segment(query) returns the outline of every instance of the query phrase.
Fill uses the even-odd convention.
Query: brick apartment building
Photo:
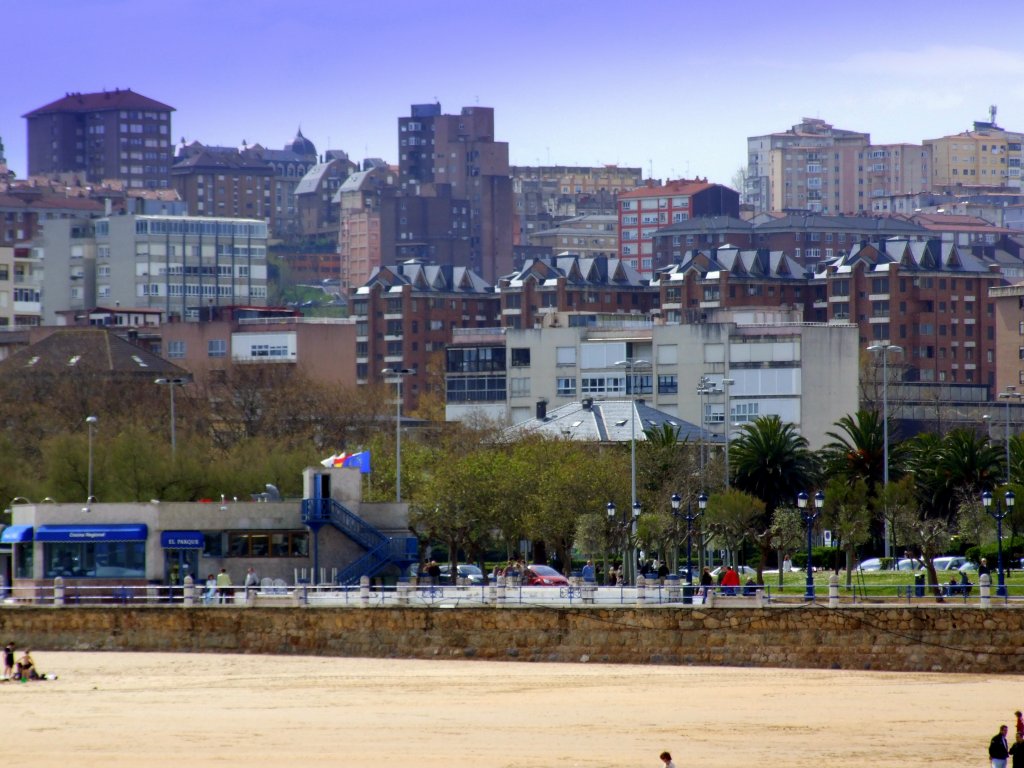
[[[699,217],[716,216],[739,217],[739,197],[737,191],[699,179],[690,180],[682,179],[659,185],[650,182],[645,186],[620,194],[618,199],[619,257],[644,277],[650,277],[654,272],[654,238],[659,229]]]
[[[466,257],[446,262],[466,267],[490,282],[513,269],[512,252],[515,227],[507,142],[495,141],[494,109],[487,107],[464,107],[458,115],[442,115],[440,104],[412,105],[410,116],[398,118],[399,146],[399,184],[402,196],[421,198],[448,197],[448,209],[458,208],[458,219],[437,220],[444,210],[434,210],[429,217],[435,224],[426,231],[412,229],[412,216],[425,210],[411,205],[405,215],[400,209],[395,240],[399,248],[409,241],[422,241],[418,246],[418,257],[445,264],[434,253],[457,253],[452,241],[464,240],[469,251]]]
[[[74,172],[83,173],[88,182],[122,179],[128,188],[169,188],[173,157],[171,117],[174,108],[128,89],[116,89],[97,93],[69,93],[57,100],[31,111],[23,116],[27,122],[28,175]]]
[[[377,269],[366,284],[359,288],[352,302],[352,316],[356,322],[355,378],[359,384],[384,381],[382,370],[386,368],[403,368],[415,370],[403,387],[403,405],[409,409],[415,408],[421,394],[436,387],[439,392],[443,386],[443,353],[455,330],[461,328],[492,328],[499,325],[499,300],[492,286],[467,268],[410,261]],[[430,363],[436,364],[436,381],[431,370]]]

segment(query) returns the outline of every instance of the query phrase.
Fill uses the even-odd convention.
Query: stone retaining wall
[[[166,607],[16,607],[0,609],[0,640],[39,650],[85,650],[299,654],[436,659],[470,659],[686,665],[714,665],[1019,674],[1024,653],[1024,609],[953,607],[857,607],[683,608],[676,606],[640,608],[470,608],[448,609],[398,608],[369,609],[221,607],[186,608]]]

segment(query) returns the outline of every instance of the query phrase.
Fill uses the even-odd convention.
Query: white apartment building
[[[652,407],[716,432],[736,436],[738,426],[764,415],[777,414],[783,421],[794,423],[815,449],[823,445],[838,418],[858,410],[859,336],[855,325],[801,323],[784,311],[753,310],[722,313],[721,319],[699,324],[672,325],[615,316],[591,316],[589,324],[572,327],[568,316],[535,329],[506,329],[508,416],[513,424],[533,418],[538,400],[546,400],[550,409],[585,398],[621,400],[625,396],[645,399]],[[635,360],[631,368],[620,363]]]
[[[162,215],[125,214],[90,220],[61,219],[44,222],[42,234],[31,250],[45,267],[42,283],[42,311],[44,324],[58,324],[58,313],[101,306],[161,309],[166,319],[200,320],[204,310],[223,305],[265,306],[267,290],[266,262],[267,224],[263,220]]]

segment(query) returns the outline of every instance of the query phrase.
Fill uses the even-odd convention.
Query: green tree
[[[828,525],[840,542],[845,555],[845,565],[846,587],[852,586],[852,573],[856,558],[856,548],[870,539],[871,513],[868,502],[869,494],[867,482],[859,478],[851,482],[841,477],[836,477],[827,484],[824,494],[825,500],[823,515],[823,523]]]
[[[954,517],[956,506],[956,492],[962,490],[973,495],[979,495],[983,489],[995,487],[1002,475],[1002,453],[986,439],[967,429],[954,429],[940,439],[933,435],[920,435],[911,442],[909,462],[917,480],[924,507],[930,516],[942,517],[948,521]]]
[[[708,499],[704,520],[704,528],[730,552],[736,553],[742,550],[744,542],[755,540],[762,532],[762,525],[765,515],[765,501],[739,490],[732,488],[712,494]],[[763,584],[762,572],[764,559],[758,565],[758,582]]]
[[[742,426],[740,435],[731,443],[731,468],[734,486],[764,502],[764,514],[755,524],[760,532],[756,538],[762,554],[758,573],[770,554],[771,542],[770,529],[775,510],[781,505],[792,502],[800,491],[812,488],[815,484],[818,472],[817,463],[804,437],[798,434],[793,423],[783,423],[777,415],[760,417]]]

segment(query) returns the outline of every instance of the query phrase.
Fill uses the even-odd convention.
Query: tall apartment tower
[[[802,122],[786,131],[748,138],[748,163],[745,200],[758,212],[793,210],[807,210],[823,213],[854,212],[858,210],[858,156],[870,143],[870,134],[835,128],[820,118],[804,118]]]
[[[401,194],[407,196],[451,199],[451,209],[466,207],[469,217],[458,216],[440,230],[434,220],[430,232],[420,233],[407,228],[412,219],[399,216],[396,226],[396,243],[400,250],[404,243],[420,241],[417,256],[443,263],[444,254],[460,254],[463,249],[451,247],[451,241],[463,239],[468,243],[468,261],[454,266],[466,266],[490,282],[513,269],[512,249],[514,228],[512,185],[510,174],[508,144],[494,140],[494,109],[487,107],[464,107],[458,115],[443,115],[440,104],[412,105],[410,117],[399,117],[399,185]]]
[[[119,179],[129,188],[161,189],[170,187],[170,170],[173,163],[173,151],[171,139],[171,114],[174,108],[125,88],[97,93],[73,93],[23,115],[27,122],[28,176],[54,173],[83,173],[88,182]]]

